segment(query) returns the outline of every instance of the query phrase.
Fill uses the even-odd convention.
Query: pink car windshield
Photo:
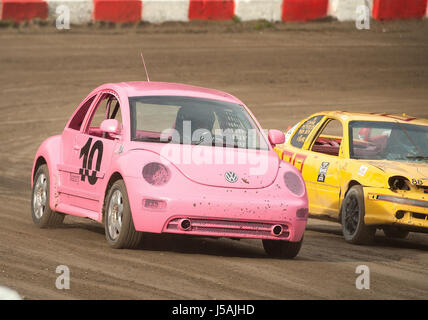
[[[268,145],[254,121],[243,106],[229,102],[191,97],[175,96],[144,96],[130,98],[131,130],[131,140],[146,142],[169,143],[199,145],[264,150],[269,150]]]

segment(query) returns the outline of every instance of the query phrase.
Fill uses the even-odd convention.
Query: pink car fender
[[[57,135],[48,138],[41,144],[38,150],[34,159],[34,163],[32,168],[31,183],[31,187],[33,187],[34,181],[34,177],[38,168],[45,162],[49,170],[50,182],[50,208],[55,211],[56,203],[56,187],[58,183],[58,176],[57,165],[60,161],[60,154],[58,151],[61,147],[61,135]]]

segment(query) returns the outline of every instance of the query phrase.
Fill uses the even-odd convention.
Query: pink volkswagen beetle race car
[[[158,233],[173,233],[213,237],[247,238],[262,239],[265,250],[271,257],[294,258],[300,250],[308,214],[308,203],[305,185],[300,172],[291,164],[281,161],[273,150],[273,145],[284,143],[284,133],[271,129],[266,136],[252,114],[240,100],[224,92],[186,85],[156,82],[128,82],[102,85],[90,93],[78,107],[66,125],[62,134],[46,139],[38,149],[33,166],[31,211],[34,223],[42,228],[62,223],[65,214],[88,218],[104,223],[107,241],[114,248],[136,248],[143,238],[143,232]]]

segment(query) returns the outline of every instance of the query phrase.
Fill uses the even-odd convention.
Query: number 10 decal
[[[83,157],[82,168],[79,169],[79,173],[81,176],[81,181],[85,181],[86,175],[88,178],[88,182],[93,186],[97,181],[97,174],[100,170],[101,163],[103,154],[103,144],[101,140],[96,141],[91,147],[92,142],[92,138],[89,138],[85,145],[82,148],[80,154],[79,159]],[[95,170],[92,170],[92,164],[95,151],[97,151],[97,159],[96,163]]]

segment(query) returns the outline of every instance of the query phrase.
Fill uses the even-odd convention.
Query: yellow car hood
[[[375,167],[379,169],[385,173],[385,175],[391,176],[398,175],[408,178],[411,183],[413,179],[419,180],[423,182],[423,185],[428,185],[428,163],[412,162],[403,162],[383,160],[368,160],[370,161],[365,161],[367,164]]]

